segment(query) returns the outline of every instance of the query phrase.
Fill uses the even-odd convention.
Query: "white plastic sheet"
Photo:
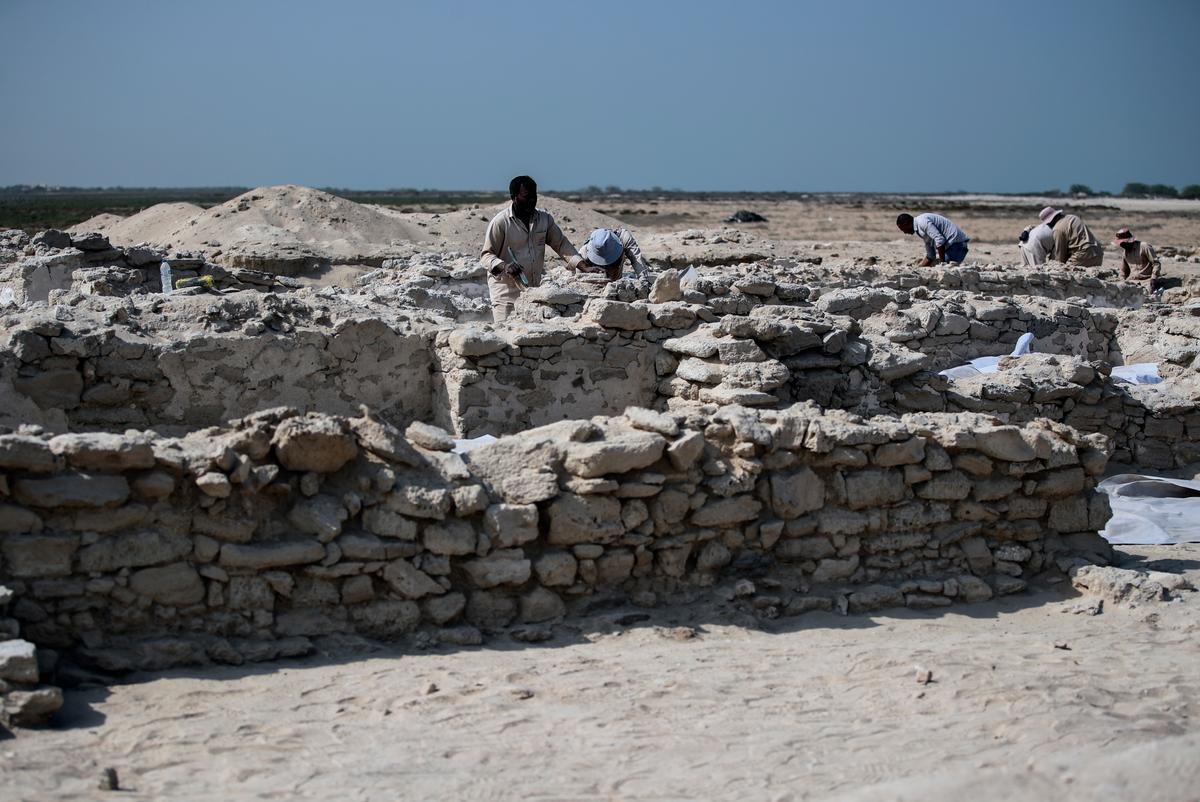
[[[1139,385],[1149,385],[1161,383],[1163,380],[1159,374],[1157,363],[1135,363],[1130,365],[1118,366],[1111,369],[1111,377],[1114,382],[1122,382]]]
[[[680,284],[682,285],[695,283],[698,279],[699,275],[694,266],[689,266],[687,270],[680,275]]]
[[[459,454],[464,454],[491,443],[496,442],[498,438],[489,434],[485,434],[474,438],[466,439],[455,439],[453,452]]]
[[[1105,479],[1097,486],[1098,490],[1107,494],[1113,514],[1101,535],[1112,544],[1144,544],[1155,545],[1200,542],[1200,481],[1132,474],[1120,474]]]
[[[953,379],[959,379],[997,372],[1001,357],[995,356],[987,356],[972,360],[965,365],[954,367],[940,371],[940,375]],[[1031,333],[1024,333],[1018,340],[1010,356],[1020,356],[1030,353],[1030,347],[1035,335]]]

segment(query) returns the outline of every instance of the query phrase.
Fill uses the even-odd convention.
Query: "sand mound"
[[[91,232],[98,232],[107,234],[118,224],[127,219],[119,215],[108,213],[101,213],[66,230],[69,234],[79,234]]]
[[[208,210],[189,204],[160,204],[115,224],[108,232],[115,243],[126,244],[148,242],[175,249],[203,250],[229,264],[294,275],[330,263],[377,264],[412,242],[429,239],[422,226],[396,212],[377,206],[359,204],[315,189],[291,185],[257,188]]]
[[[165,244],[165,239],[187,221],[204,211],[203,207],[190,203],[179,202],[157,204],[131,216],[123,218],[113,215],[101,214],[75,227],[82,231],[99,231],[107,235],[112,243],[122,246],[136,245],[144,242]],[[112,222],[103,219],[108,217]]]

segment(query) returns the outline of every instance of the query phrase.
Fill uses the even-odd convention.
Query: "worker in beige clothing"
[[[580,269],[590,272],[604,272],[610,281],[620,279],[626,261],[637,275],[645,274],[649,269],[636,240],[626,228],[619,228],[614,231],[602,228],[593,231],[583,248],[584,265]]]
[[[528,176],[518,176],[510,182],[510,206],[495,216],[488,225],[481,255],[481,262],[487,271],[494,321],[500,324],[511,314],[516,300],[525,288],[540,286],[544,273],[545,246],[549,246],[575,270],[585,262],[549,213],[537,208],[537,183]]]
[[[1153,291],[1160,277],[1161,263],[1150,245],[1136,239],[1128,228],[1123,228],[1116,232],[1114,244],[1122,249],[1123,257],[1120,271],[1122,279],[1131,281],[1144,282],[1148,291]]]
[[[1050,207],[1046,207],[1039,213],[1039,218],[1053,230],[1053,248],[1049,258],[1069,265],[1085,267],[1100,267],[1103,261],[1103,248],[1099,241],[1078,216]]]

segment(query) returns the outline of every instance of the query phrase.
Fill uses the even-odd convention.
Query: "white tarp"
[[[1113,367],[1111,371],[1111,377],[1114,382],[1123,382],[1133,384],[1141,384],[1145,385],[1162,383],[1162,379],[1158,372],[1158,363],[1135,363],[1133,364]]]
[[[1112,544],[1170,544],[1200,542],[1200,481],[1132,474],[1119,474],[1103,480],[1096,488],[1109,496],[1112,515],[1106,527],[1100,534]]]
[[[940,371],[940,375],[953,379],[969,378],[978,375],[996,373],[1001,356],[987,356],[971,360],[967,364],[950,368]],[[1024,333],[1018,340],[1010,356],[1020,356],[1030,353],[1030,346],[1034,338],[1033,333]]]
[[[488,434],[484,434],[474,438],[466,439],[455,439],[453,452],[457,454],[464,454],[481,447],[497,441],[496,437]]]

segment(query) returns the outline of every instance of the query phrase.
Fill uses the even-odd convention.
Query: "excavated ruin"
[[[502,630],[523,641],[545,639],[553,622],[606,603],[667,604],[744,577],[757,581],[742,602],[762,618],[833,609],[854,613],[894,606],[932,608],[1021,592],[1033,578],[1107,561],[1107,497],[1094,489],[1112,462],[1165,471],[1200,461],[1200,303],[1184,295],[1164,304],[1116,277],[1059,268],[852,268],[772,256],[728,265],[720,255],[681,281],[679,254],[665,253],[655,274],[601,283],[559,272],[522,299],[510,326],[490,325],[482,272],[472,255],[446,250],[391,257],[348,289],[314,288],[168,248],[112,247],[102,235],[47,233],[28,241],[9,231],[0,281],[4,333],[0,346],[0,554],[0,605],[8,605],[0,656],[11,721],[35,720],[54,708],[55,690],[37,687],[39,646],[43,673],[114,672],[210,662],[239,663],[307,653],[321,637],[346,635],[468,645]],[[217,290],[163,294],[155,281],[164,256],[181,270],[219,277]],[[1158,362],[1163,383],[1137,386],[1113,377],[1112,367],[1135,361]],[[952,379],[940,371],[989,355],[1001,358],[995,373]],[[1024,334],[1032,353],[1007,357]]]

